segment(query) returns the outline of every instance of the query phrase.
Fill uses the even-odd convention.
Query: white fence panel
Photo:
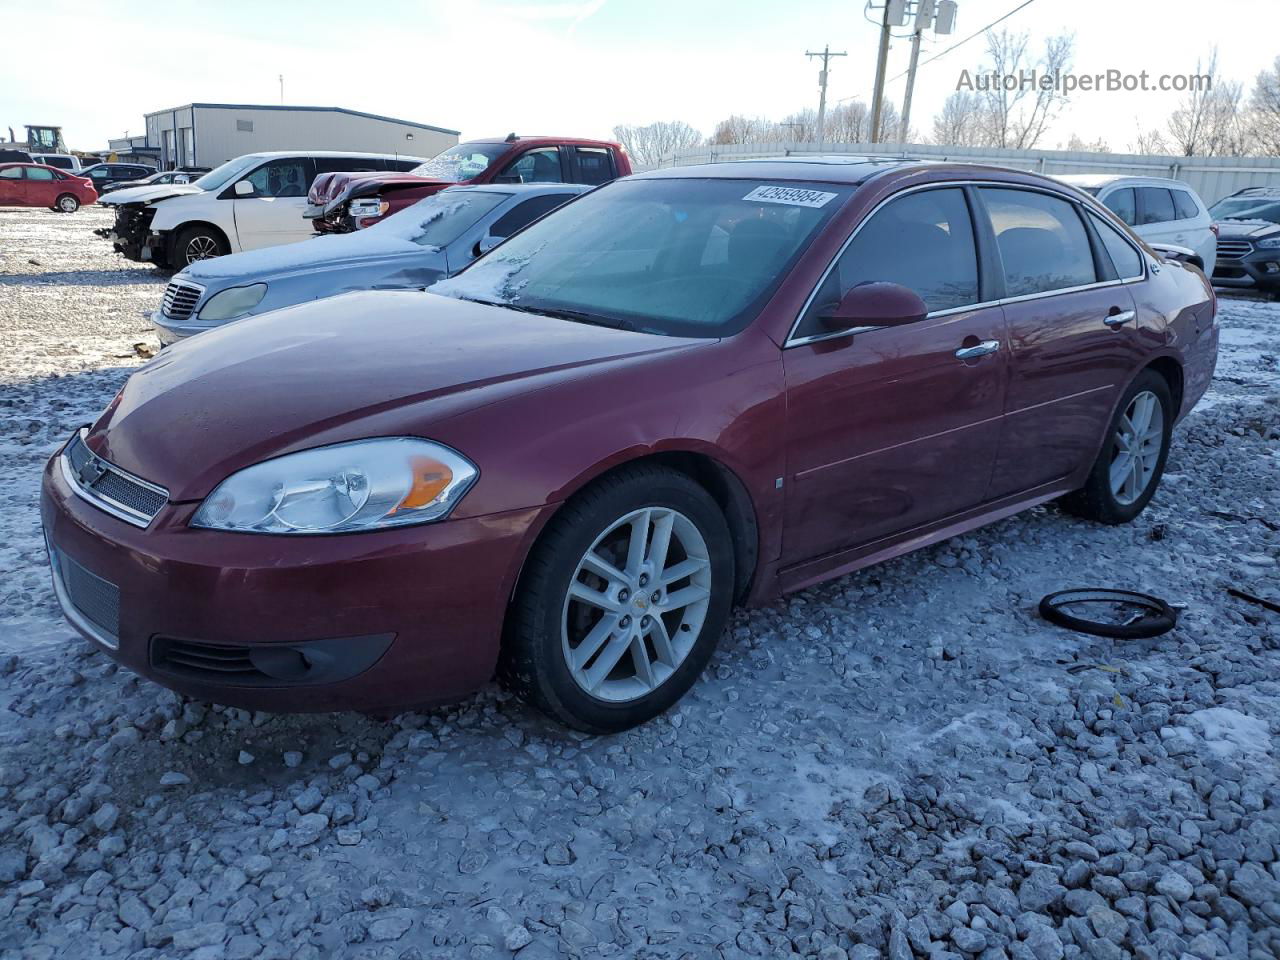
[[[1280,157],[1193,157],[1095,153],[1080,151],[1021,150],[909,144],[827,144],[820,149],[817,143],[754,143],[695,147],[672,155],[659,165],[664,167],[785,156],[850,154],[990,164],[1017,168],[1050,175],[1087,173],[1163,177],[1182,180],[1196,190],[1208,205],[1243,188],[1253,186],[1280,185]]]

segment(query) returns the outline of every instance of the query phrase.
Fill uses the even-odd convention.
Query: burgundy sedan
[[[54,167],[39,164],[9,163],[0,165],[0,206],[43,207],[66,213],[76,212],[80,206],[95,203],[99,197],[91,181],[86,178],[73,175]]]
[[[497,676],[560,721],[591,732],[617,731],[655,716],[680,698],[706,665],[734,603],[761,603],[1054,499],[1084,518],[1111,524],[1133,520],[1157,490],[1175,424],[1207,389],[1219,337],[1212,290],[1198,269],[1162,260],[1089,196],[1032,174],[976,166],[835,158],[722,164],[651,172],[600,187],[529,227],[430,292],[359,292],[250,318],[178,344],[133,375],[96,424],[76,433],[48,464],[41,503],[58,597],[71,623],[126,667],[193,696],[264,710],[390,709],[458,698]]]

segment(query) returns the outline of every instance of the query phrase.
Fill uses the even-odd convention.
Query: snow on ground
[[[69,217],[29,210],[0,210],[0,455],[7,480],[0,501],[0,857],[0,958],[215,958],[760,957],[1056,960],[1065,957],[1277,957],[1280,947],[1280,616],[1227,595],[1226,587],[1280,596],[1280,304],[1224,298],[1222,366],[1207,402],[1178,429],[1164,485],[1147,513],[1123,529],[1090,525],[1046,507],[753,611],[738,612],[706,676],[676,712],[624,736],[590,739],[551,725],[492,686],[455,708],[379,721],[356,715],[274,716],[191,703],[117,668],[58,619],[41,542],[36,495],[43,460],[75,426],[93,418],[138,363],[132,344],[151,339],[141,313],[157,304],[165,278],[117,258],[89,231],[107,216],[93,208]],[[1042,594],[1076,584],[1146,588],[1186,608],[1177,630],[1153,641],[1109,641],[1058,630],[1034,610]]]

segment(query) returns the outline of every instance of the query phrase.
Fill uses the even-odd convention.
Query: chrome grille
[[[131,475],[93,453],[83,441],[87,431],[82,428],[73,436],[64,449],[61,459],[64,477],[78,495],[106,512],[137,526],[146,528],[168,499],[168,492],[162,488]]]
[[[120,607],[120,594],[117,586],[91,572],[64,553],[50,546],[49,553],[55,579],[55,586],[61,587],[59,599],[68,610],[69,617],[112,649],[118,647]]]
[[[1230,239],[1224,240],[1219,239],[1217,246],[1217,256],[1219,260],[1239,260],[1250,254],[1253,249],[1252,243],[1247,240]]]
[[[162,303],[162,314],[172,320],[180,321],[188,319],[191,315],[204,291],[202,287],[175,280],[167,284]]]

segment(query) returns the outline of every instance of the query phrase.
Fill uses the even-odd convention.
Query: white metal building
[[[247,153],[283,150],[343,150],[430,157],[457,143],[459,131],[337,107],[193,103],[147,114],[145,145],[155,151],[160,170],[186,165],[212,167]]]

